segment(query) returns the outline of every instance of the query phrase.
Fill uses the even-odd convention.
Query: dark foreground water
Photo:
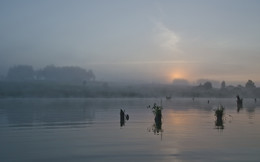
[[[0,99],[0,161],[6,162],[25,161],[53,161],[57,162],[72,161],[104,161],[108,162],[121,161],[216,161],[260,161],[260,100],[256,102],[252,99],[245,99],[244,108],[237,110],[235,99],[211,99],[208,105],[208,99],[189,99],[180,99],[162,100],[163,110],[163,118],[161,127],[155,124],[154,116],[151,110],[146,108],[149,105],[153,105],[154,102],[160,104],[160,99]],[[225,118],[223,123],[216,123],[213,109],[217,107],[220,103],[225,106]],[[119,109],[125,109],[126,113],[130,115],[130,120],[126,121],[125,125],[120,126]]]

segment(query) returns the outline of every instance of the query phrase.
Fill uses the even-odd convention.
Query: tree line
[[[31,65],[18,65],[9,68],[6,76],[0,82],[0,98],[3,97],[163,97],[167,96],[178,97],[233,97],[237,95],[244,97],[259,98],[260,96],[260,87],[256,87],[254,82],[252,80],[248,80],[244,85],[232,86],[234,85],[226,85],[225,81],[222,81],[220,88],[214,88],[211,81],[202,82],[196,86],[187,85],[181,86],[174,84],[130,84],[109,83],[96,81],[95,75],[92,70],[88,70],[75,66],[67,66],[61,67],[50,65],[40,69],[35,70]]]
[[[92,70],[87,70],[80,67],[74,66],[66,66],[60,67],[52,65],[49,65],[41,69],[36,70],[30,65],[18,65],[9,68],[7,74],[5,78],[5,80],[10,81],[36,81],[34,80],[49,81],[61,82],[70,83],[85,83],[88,81],[94,81],[95,79],[95,75]]]

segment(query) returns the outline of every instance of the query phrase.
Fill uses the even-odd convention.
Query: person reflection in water
[[[125,125],[125,120],[129,120],[129,116],[127,113],[125,116],[125,110],[124,112],[121,108],[120,110],[120,125],[121,127]]]
[[[238,96],[240,95],[237,95],[237,109],[241,109],[243,106],[243,99]]]
[[[224,125],[223,122],[224,124],[223,120],[224,112],[224,108],[221,104],[220,107],[216,110],[215,111],[215,118],[216,116],[215,127],[217,129],[222,129],[223,130],[224,129]]]
[[[239,97],[241,96],[237,95],[237,112],[239,112],[242,107],[243,109],[243,99]]]

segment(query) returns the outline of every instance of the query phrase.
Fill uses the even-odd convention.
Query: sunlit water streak
[[[156,133],[154,126],[154,116],[151,110],[146,107],[155,103],[160,104],[160,99],[155,98],[143,99],[113,98],[115,99],[0,99],[0,161],[230,161],[260,161],[260,115],[259,111],[260,105],[259,101],[255,103],[252,99],[245,99],[244,107],[238,111],[236,107],[235,99],[197,99],[183,98],[167,100],[162,99],[163,112],[162,129]],[[214,109],[221,103],[225,108],[225,116],[222,130],[215,125]],[[124,109],[130,116],[130,120],[126,121],[125,125],[120,127],[119,109]]]

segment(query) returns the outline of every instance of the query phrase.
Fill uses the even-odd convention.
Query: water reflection
[[[237,95],[237,112],[239,112],[242,107],[243,109],[243,99],[239,97],[241,96]]]
[[[223,123],[224,112],[224,108],[221,104],[215,111],[215,118],[216,116],[215,127],[216,129],[220,129],[223,130],[224,128],[224,123],[223,125],[224,121]]]
[[[155,120],[155,121],[151,128],[148,128],[148,132],[152,132],[151,131],[155,134],[153,135],[161,135],[161,141],[162,139],[162,135],[163,131],[162,126],[162,121],[160,120]]]
[[[248,114],[249,119],[253,119],[254,117],[256,105],[256,103],[248,103],[250,104],[246,105],[246,111]]]
[[[162,125],[162,121],[160,120],[155,120],[155,122],[152,127],[152,131],[155,132],[153,133],[158,135],[163,132]]]
[[[65,127],[78,126],[87,124],[91,124],[91,122],[95,116],[95,112],[90,103],[82,101],[76,100],[78,101],[62,100],[49,100],[31,99],[29,100],[14,100],[11,102],[9,101],[5,103],[1,103],[2,111],[2,115],[5,117],[7,125],[11,127],[35,127],[33,126],[42,127],[47,127],[60,126]]]
[[[215,124],[215,128],[218,129],[223,130],[224,128],[224,124],[223,119],[216,119]]]
[[[237,113],[239,113],[242,108],[243,107],[241,107],[237,105]]]
[[[66,101],[67,99],[55,101],[53,99],[42,102],[42,100],[29,101],[23,100],[24,104],[20,101],[9,100],[9,103],[0,100],[0,132],[1,136],[0,141],[2,148],[0,155],[2,161],[191,161],[195,159],[197,161],[225,161],[230,159],[234,161],[238,161],[242,159],[248,159],[248,161],[259,161],[259,157],[260,145],[259,141],[260,133],[260,104],[250,105],[246,99],[244,105],[244,110],[237,114],[236,111],[236,102],[232,99],[211,99],[210,104],[206,104],[208,99],[196,99],[193,103],[191,99],[171,99],[163,104],[163,111],[161,111],[161,118],[154,116],[150,110],[145,109],[146,105],[154,102],[154,99],[120,99],[97,99]],[[9,127],[10,123],[17,125],[28,124],[48,124],[53,125],[63,124],[71,127],[64,129],[56,129],[57,127],[47,127],[53,129],[31,129],[31,127],[17,130]],[[129,109],[125,112],[131,114],[131,123],[126,123],[128,129],[119,129],[119,122],[120,108],[125,104]],[[225,114],[224,119],[217,120],[213,119],[214,115],[212,108],[219,103],[225,106]],[[92,126],[86,127],[81,125],[75,129],[71,125],[90,122]],[[254,113],[254,120],[248,120],[247,112]],[[233,124],[228,124],[229,113],[233,116],[234,120]],[[254,121],[253,125],[247,121]],[[145,129],[149,126],[150,132]],[[164,138],[160,142],[160,136]],[[254,103],[252,99],[249,103]],[[21,124],[17,123],[21,120]]]

